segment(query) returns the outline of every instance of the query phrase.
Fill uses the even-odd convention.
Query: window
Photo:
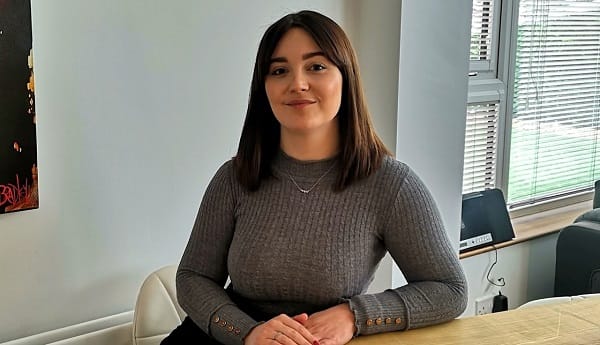
[[[476,73],[483,72],[492,71],[496,62],[497,42],[494,38],[498,33],[498,24],[495,19],[497,15],[495,9],[495,2],[499,0],[473,0],[473,9],[471,31],[470,53],[471,71]]]
[[[463,178],[463,194],[495,187],[497,183],[499,165],[501,112],[504,106],[504,85],[497,79],[498,43],[500,9],[499,0],[473,0],[473,9],[470,50],[470,68],[469,99],[467,108]]]
[[[467,108],[467,117],[465,139],[464,170],[463,173],[463,192],[464,194],[474,191],[489,189],[494,187],[496,182],[497,157],[498,147],[498,123],[499,101],[485,101],[477,103],[470,103]]]
[[[595,179],[600,179],[600,1],[562,0],[520,0],[519,10],[512,106],[512,121],[508,194],[508,203],[516,206],[530,204],[582,191],[591,187]]]
[[[600,179],[600,0],[497,0],[493,1],[473,0],[473,12],[470,53],[471,61],[464,168],[463,193],[496,187],[502,188],[511,208],[533,205],[578,194],[591,189],[595,180]]]

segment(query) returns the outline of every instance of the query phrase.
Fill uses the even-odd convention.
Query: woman
[[[466,282],[457,257],[449,242],[434,201],[422,182],[406,165],[395,160],[374,132],[364,98],[356,58],[349,41],[340,27],[330,19],[316,12],[304,11],[285,16],[268,28],[261,41],[256,59],[248,108],[237,155],[219,169],[207,188],[190,238],[177,272],[178,301],[189,317],[162,344],[184,343],[183,338],[195,343],[234,344],[312,344],[331,345],[348,343],[353,336],[421,327],[451,320],[464,310],[466,302]],[[408,285],[376,294],[364,294],[386,250],[390,253],[408,281]],[[229,275],[232,284],[223,289]]]

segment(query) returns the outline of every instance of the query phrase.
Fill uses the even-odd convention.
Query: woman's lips
[[[303,99],[301,100],[294,100],[287,102],[286,101],[286,105],[290,106],[297,109],[301,109],[306,107],[312,104],[316,103],[316,101],[307,99]]]

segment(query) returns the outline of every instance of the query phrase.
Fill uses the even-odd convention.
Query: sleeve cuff
[[[398,294],[390,289],[381,293],[375,294],[358,295],[351,298],[349,302],[350,308],[353,312],[355,317],[355,324],[357,331],[357,335],[365,335],[386,332],[404,330],[408,328],[408,313],[405,305]]]
[[[223,344],[228,345],[238,345],[243,344],[243,340],[251,330],[259,324],[260,324],[245,313],[241,311],[238,307],[232,304],[226,304],[215,311],[212,315],[209,328],[211,336]]]

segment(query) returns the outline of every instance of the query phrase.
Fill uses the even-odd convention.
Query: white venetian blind
[[[492,48],[493,16],[493,12],[494,0],[473,0],[473,6],[471,30],[470,55],[470,61],[479,61],[483,60],[487,61],[491,60]]]
[[[511,139],[508,196],[508,202],[513,207],[542,201],[572,194],[591,188],[594,180],[600,179],[600,0],[521,0],[519,8]]]
[[[463,194],[495,187],[498,135],[498,112],[499,105],[496,100],[495,102],[475,103],[469,104],[467,108],[467,114],[465,138],[465,148],[463,174]]]

